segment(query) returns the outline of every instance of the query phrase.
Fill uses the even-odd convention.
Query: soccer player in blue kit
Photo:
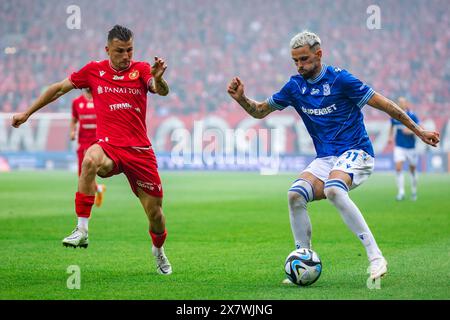
[[[349,191],[362,184],[372,173],[374,166],[374,152],[363,122],[362,107],[367,104],[388,114],[402,123],[427,144],[435,146],[439,143],[439,133],[422,129],[397,105],[374,90],[347,71],[322,63],[321,39],[315,34],[304,30],[292,38],[290,43],[291,55],[299,74],[292,76],[281,90],[262,102],[257,102],[245,96],[243,82],[237,77],[233,78],[228,85],[228,92],[251,117],[262,119],[275,110],[282,110],[289,106],[294,107],[302,119],[313,141],[318,156],[300,175],[288,191],[288,199],[291,228],[297,248],[311,248],[311,224],[307,211],[308,202],[327,198],[338,210],[346,224],[362,243],[366,250],[370,266],[370,279],[375,280],[387,273],[387,263],[359,209],[348,195]]]
[[[393,154],[394,162],[395,162],[396,176],[398,191],[396,198],[399,201],[404,200],[405,196],[403,170],[403,164],[406,160],[408,162],[411,176],[411,200],[416,201],[417,199],[417,171],[416,171],[418,156],[416,152],[416,138],[413,132],[407,128],[399,121],[395,119],[391,119],[391,126],[389,134],[389,141],[393,140],[394,133],[395,131],[395,145]],[[403,97],[398,98],[398,104],[408,115],[415,123],[419,124],[419,120],[416,114],[408,108],[408,101]]]

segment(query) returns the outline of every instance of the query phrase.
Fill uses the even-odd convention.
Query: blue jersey
[[[415,144],[416,138],[414,134],[405,134],[403,131],[406,127],[399,121],[395,119],[391,119],[391,123],[395,131],[396,136],[395,139],[395,145],[401,147],[411,149],[415,148]],[[409,117],[416,123],[419,124],[419,120],[417,116],[411,111],[407,110],[406,112]]]
[[[272,108],[281,110],[289,106],[294,107],[301,117],[313,141],[318,157],[339,156],[349,149],[361,149],[374,156],[373,148],[365,128],[361,109],[374,94],[374,90],[345,70],[323,64],[321,72],[315,79],[306,80],[300,75],[292,76],[279,92],[272,95],[267,101]]]

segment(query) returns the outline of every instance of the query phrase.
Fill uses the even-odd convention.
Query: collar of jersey
[[[125,68],[127,69],[121,70],[120,71],[115,69],[111,64],[111,62],[112,61],[108,60],[109,67],[115,72],[117,73],[121,73],[127,71],[129,69],[130,69],[131,66],[134,61],[132,59],[130,62],[129,67]]]
[[[326,64],[322,64],[322,68],[320,74],[316,77],[313,79],[307,79],[308,83],[313,84],[321,80],[325,74],[327,69],[327,65]]]

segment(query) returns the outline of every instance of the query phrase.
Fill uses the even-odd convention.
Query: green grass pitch
[[[93,209],[89,232],[90,244],[88,249],[63,248],[60,241],[75,227],[74,196],[77,181],[75,173],[59,172],[13,172],[0,174],[0,299],[170,299],[179,300],[202,299],[298,300],[311,299],[450,299],[450,175],[420,175],[418,202],[394,200],[396,192],[394,174],[375,174],[361,187],[351,192],[351,196],[363,213],[389,263],[388,275],[382,279],[380,289],[369,290],[366,285],[368,262],[363,248],[358,239],[347,229],[337,211],[326,200],[311,204],[309,208],[313,229],[313,247],[322,258],[323,270],[321,277],[314,285],[305,288],[282,285],[284,260],[293,247],[287,208],[287,190],[296,177],[296,173],[271,176],[262,176],[256,173],[161,172],[165,194],[164,209],[167,220],[168,237],[165,248],[175,272],[170,276],[156,275],[146,217],[123,174],[103,181],[107,186],[104,206]],[[81,274],[81,289],[67,289],[68,268],[72,265],[79,266]]]

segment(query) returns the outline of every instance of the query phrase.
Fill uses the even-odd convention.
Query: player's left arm
[[[158,57],[155,57],[155,61],[151,68],[152,79],[150,80],[149,87],[149,91],[153,93],[156,93],[162,96],[166,96],[169,92],[169,87],[166,81],[164,80],[163,75],[166,69],[167,69],[167,65],[164,60]]]
[[[405,111],[392,101],[380,94],[375,92],[375,94],[368,100],[367,104],[386,113],[392,117],[392,118],[396,119],[402,123],[408,128],[424,142],[432,146],[436,147],[440,140],[439,137],[439,133],[435,131],[428,131],[423,129],[410,118]]]

